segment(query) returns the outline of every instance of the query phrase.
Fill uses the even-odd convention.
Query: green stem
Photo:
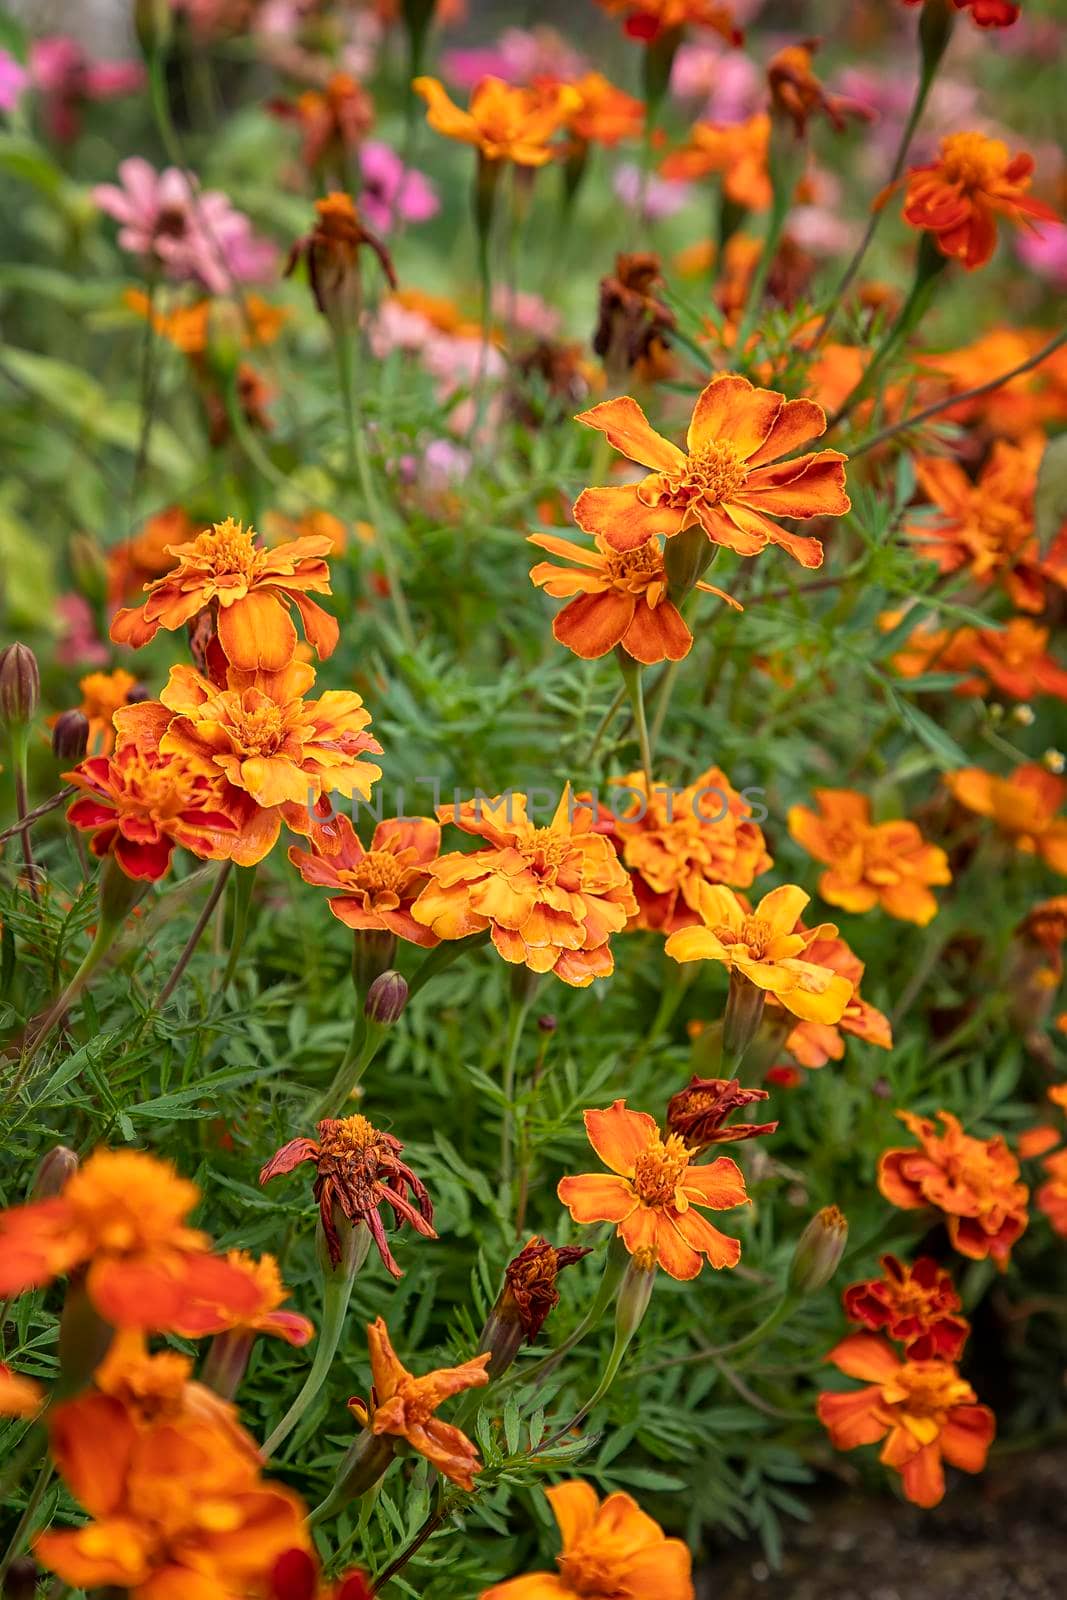
[[[503,1068],[502,1087],[504,1102],[501,1130],[501,1201],[505,1211],[510,1210],[510,1194],[513,1176],[514,1107],[517,1058],[521,1042],[523,1028],[534,996],[528,992],[521,995],[511,994]]]
[[[739,360],[743,359],[746,346],[753,329],[794,193],[796,176],[794,160],[787,157],[794,152],[789,152],[772,173],[772,203],[762,250],[749,287],[734,347]],[[781,137],[786,138],[793,137],[783,131]]]
[[[164,1006],[177,986],[187,967],[222,895],[233,867],[232,861],[227,860],[222,862],[211,891],[175,965],[154,1003],[152,1009],[157,1012]]]
[[[704,1353],[709,1356],[720,1357],[724,1355],[736,1356],[748,1350],[763,1340],[778,1327],[797,1303],[797,1297],[787,1290],[778,1304],[764,1320],[747,1335],[732,1343]]]
[[[312,1122],[334,1117],[343,1107],[381,1046],[389,1029],[366,1019],[361,1007],[357,1007],[351,1038],[347,1051],[328,1089],[314,1103],[309,1113]]]
[[[220,988],[221,993],[225,993],[234,978],[245,940],[256,875],[256,865],[249,868],[238,868],[234,882],[234,909],[228,960]]]
[[[597,729],[585,761],[585,766],[590,767],[594,761],[609,727],[627,695],[626,686],[624,682],[616,693]]]
[[[29,1530],[35,1515],[51,1481],[55,1469],[49,1458],[42,1465],[23,1512],[16,1526],[6,1551],[0,1563],[0,1594],[5,1593],[5,1581],[13,1561],[21,1553],[24,1537]]]
[[[51,1032],[73,1005],[109,952],[122,926],[123,918],[112,921],[101,918],[89,949],[76,972],[58,998],[29,1036],[27,1043],[29,1048],[36,1049],[43,1044]]]
[[[28,801],[28,736],[26,727],[15,725],[10,730],[10,742],[12,758],[16,812],[21,828],[20,835],[22,856],[28,886],[33,900],[39,903],[40,897],[36,866],[27,819],[30,815]]]
[[[856,385],[827,423],[827,432],[843,421],[871,391],[875,378],[898,350],[926,312],[936,290],[941,274],[947,265],[947,258],[939,254],[929,235],[924,234],[921,240],[914,281],[898,316],[888,329]]]
[[[619,646],[616,652],[633,715],[639,745],[640,757],[646,784],[647,794],[650,801],[653,793],[652,758],[644,701],[641,666]]]

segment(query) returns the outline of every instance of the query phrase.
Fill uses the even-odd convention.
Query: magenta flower
[[[1067,224],[1042,221],[1034,224],[1033,229],[1020,233],[1016,240],[1016,252],[1029,268],[1058,288],[1067,290]]]
[[[100,209],[120,223],[118,239],[122,248],[156,264],[174,281],[196,281],[211,294],[223,294],[235,283],[261,282],[274,274],[278,252],[271,242],[255,234],[248,218],[233,208],[227,196],[217,191],[201,191],[196,183],[175,167],[159,173],[141,157],[130,157],[119,164],[120,185],[107,184],[94,187],[93,197]]]
[[[566,81],[580,76],[585,70],[585,61],[556,30],[546,27],[529,30],[513,27],[504,30],[494,46],[447,50],[442,57],[442,72],[457,87],[469,90],[486,76],[496,76],[511,84],[529,84],[540,78]]]
[[[93,62],[80,44],[69,36],[55,35],[36,40],[30,48],[30,74],[33,82],[44,98],[44,119],[49,135],[59,144],[71,143],[80,133],[83,107],[86,103],[124,96],[138,91],[145,82],[144,68],[134,61]]]
[[[614,194],[633,211],[641,211],[646,219],[655,221],[674,215],[683,209],[692,196],[692,189],[685,183],[668,181],[653,175],[646,178],[637,164],[625,163],[616,168],[613,181]]]
[[[375,141],[365,141],[360,148],[360,162],[362,182],[359,198],[360,209],[369,225],[380,234],[388,232],[397,220],[413,223],[424,222],[438,213],[440,204],[436,188],[425,174],[413,168],[405,169],[401,158],[389,145]]]
[[[25,67],[6,51],[0,49],[0,111],[10,112],[14,109],[23,90],[29,81],[29,73]]]

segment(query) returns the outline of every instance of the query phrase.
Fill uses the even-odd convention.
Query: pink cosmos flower
[[[97,634],[94,613],[87,600],[82,595],[72,591],[58,597],[55,607],[61,630],[56,652],[57,663],[64,666],[103,666],[110,660],[110,651]]]
[[[234,283],[261,282],[273,275],[278,252],[271,242],[255,234],[248,218],[233,208],[227,196],[217,191],[201,191],[195,181],[175,167],[159,173],[141,157],[130,157],[119,164],[120,185],[99,185],[91,192],[99,208],[120,223],[119,243],[126,251],[157,262],[171,280],[199,282],[210,294],[224,294]]]
[[[14,109],[23,90],[29,81],[30,75],[26,68],[7,51],[0,50],[0,111],[10,112]]]
[[[585,61],[557,31],[548,27],[533,29],[506,28],[494,46],[447,50],[442,57],[442,72],[457,87],[469,90],[486,76],[494,76],[513,84],[528,84],[539,78],[569,80],[580,76],[585,70]]]
[[[742,51],[733,49],[713,36],[683,44],[678,51],[673,64],[670,88],[677,98],[700,103],[696,114],[700,119],[720,124],[732,124],[745,120],[762,108],[766,99],[765,78],[756,63]]]
[[[414,168],[405,169],[401,157],[387,144],[367,140],[361,145],[359,154],[362,180],[359,198],[360,209],[370,227],[380,234],[388,232],[397,220],[413,223],[423,222],[436,215],[440,208],[437,190],[426,175]]]
[[[514,296],[505,285],[497,285],[493,292],[492,311],[494,318],[536,338],[550,340],[558,334],[561,324],[560,312],[549,305],[537,294],[519,291]]]
[[[50,137],[57,143],[67,144],[76,139],[81,127],[83,106],[89,102],[119,97],[139,91],[145,80],[144,68],[137,62],[92,62],[78,41],[68,36],[56,35],[35,40],[30,49],[30,77],[44,98],[44,121]]]
[[[1015,242],[1017,253],[1030,269],[1060,289],[1067,290],[1067,225],[1058,222],[1054,223],[1043,220],[1034,224],[1033,229],[1020,233]]]
[[[693,194],[688,184],[668,181],[653,175],[647,179],[638,166],[632,163],[623,163],[614,171],[613,186],[616,196],[634,211],[642,211],[645,218],[654,221],[669,217],[683,209]]]

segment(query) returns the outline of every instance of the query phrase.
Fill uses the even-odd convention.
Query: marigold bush
[[[0,10],[0,186],[8,219],[0,358],[0,1119],[0,1595],[187,1600],[691,1600],[730,1542],[754,1539],[775,1567],[817,1480],[902,1498],[935,1519],[959,1482],[1062,1432],[1067,1216],[1067,756],[1067,332],[1067,183],[1054,74],[1067,38],[1053,0],[852,0],[821,44],[818,6],[741,0],[579,0],[562,31],[458,0],[140,0],[116,6],[116,44],[34,33]]]

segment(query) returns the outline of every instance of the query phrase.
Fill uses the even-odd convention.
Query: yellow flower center
[[[321,1139],[322,1146],[332,1154],[342,1154],[351,1150],[362,1151],[379,1141],[379,1133],[365,1116],[357,1114],[347,1118],[339,1119],[331,1122],[328,1132]]]
[[[275,754],[284,739],[287,730],[282,708],[275,702],[257,695],[234,697],[227,709],[228,730],[233,743],[245,756],[267,756]]]
[[[727,949],[741,947],[752,960],[761,960],[765,955],[767,947],[774,935],[774,931],[768,920],[752,915],[745,915],[740,930],[722,926],[716,927],[713,931],[715,935]]]
[[[606,1596],[618,1593],[617,1582],[619,1577],[615,1562],[601,1552],[579,1549],[557,1558],[561,1579],[566,1590],[570,1593],[599,1600]]]
[[[231,517],[214,527],[201,533],[194,539],[195,563],[213,576],[238,575],[250,580],[256,569],[260,553],[254,545],[255,530],[250,526],[246,528]]]
[[[607,574],[614,587],[637,594],[664,577],[664,565],[662,555],[654,539],[634,550],[622,553],[612,551],[607,553]]]
[[[359,863],[346,874],[353,887],[372,895],[384,892],[399,895],[410,871],[390,851],[371,851]]]
[[[571,840],[549,826],[532,829],[526,840],[517,840],[516,845],[535,872],[542,876],[552,876],[565,862],[571,851]]]
[[[691,1153],[680,1136],[671,1133],[665,1141],[657,1134],[656,1139],[636,1158],[633,1182],[634,1190],[645,1205],[652,1207],[661,1207],[672,1203],[678,1183],[690,1160]]]
[[[933,1362],[906,1362],[901,1371],[886,1387],[908,1416],[913,1418],[942,1420],[947,1412],[955,1406],[968,1403],[974,1398],[971,1388],[947,1363]],[[901,1389],[906,1390],[906,1398],[900,1400],[899,1393]]]
[[[699,498],[712,506],[730,498],[744,485],[748,475],[747,467],[734,446],[722,440],[714,440],[702,446],[690,456],[679,482],[679,492],[688,500]]]
[[[122,768],[122,786],[126,803],[123,809],[142,813],[161,821],[179,815],[191,805],[194,789],[194,782],[201,774],[182,757],[171,757],[155,763],[138,753],[127,759]],[[197,804],[204,803],[201,795]]]
[[[978,132],[968,131],[950,135],[941,142],[941,164],[946,178],[966,190],[986,189],[1001,175],[1008,163],[1009,153],[1002,141],[989,138]]]

